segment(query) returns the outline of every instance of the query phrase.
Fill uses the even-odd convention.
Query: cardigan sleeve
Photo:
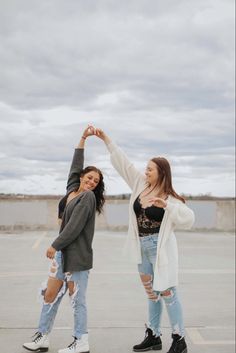
[[[92,212],[95,212],[96,202],[94,193],[91,191],[86,191],[83,196],[75,206],[73,211],[68,222],[63,229],[59,235],[52,244],[52,247],[56,249],[57,251],[61,250],[67,246],[71,243],[78,237],[79,237],[83,229],[91,215]]]
[[[67,185],[66,190],[67,188],[67,193],[71,191],[75,187],[80,185],[80,174],[83,169],[84,163],[84,149],[80,148],[76,148],[78,149],[75,149],[71,165],[68,178]]]
[[[122,150],[122,149],[112,142],[107,145],[106,145],[109,152],[110,152],[110,156],[111,162],[113,166],[128,185],[131,189],[132,191],[133,189],[135,184],[139,179],[143,179],[144,178],[141,172],[139,172],[129,160],[126,155]]]
[[[187,205],[180,201],[172,202],[174,201],[167,201],[167,205],[165,209],[169,214],[169,216],[172,222],[175,226],[175,228],[188,229],[190,229],[194,223],[195,219],[194,213]]]

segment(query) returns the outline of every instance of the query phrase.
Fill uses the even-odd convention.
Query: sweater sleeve
[[[181,201],[177,202],[169,201],[167,202],[167,206],[165,209],[169,214],[170,218],[174,224],[176,229],[177,228],[186,229],[190,229],[192,226],[195,220],[194,212],[188,207],[183,203]]]
[[[57,251],[61,250],[67,246],[75,240],[80,234],[87,222],[93,212],[95,212],[96,202],[94,193],[91,191],[86,191],[83,196],[75,206],[70,218],[68,222],[63,229],[59,235],[52,244],[52,247],[56,249]]]
[[[126,155],[121,149],[120,147],[113,143],[108,143],[110,144],[106,145],[109,152],[110,152],[110,156],[111,162],[113,166],[128,185],[131,189],[131,191],[134,187],[135,181],[136,183],[138,179],[143,179],[143,176],[141,172],[139,172],[129,160]]]
[[[80,174],[83,169],[84,163],[84,149],[80,148],[76,149],[75,149],[73,157],[72,162],[69,173],[67,184],[67,193],[71,191],[75,186],[79,186],[80,182]]]

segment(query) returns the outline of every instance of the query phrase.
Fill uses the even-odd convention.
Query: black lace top
[[[139,234],[141,236],[149,235],[151,234],[158,233],[160,229],[160,226],[164,215],[165,209],[154,206],[150,206],[145,208],[143,208],[141,204],[138,196],[135,201],[133,206],[137,219]]]

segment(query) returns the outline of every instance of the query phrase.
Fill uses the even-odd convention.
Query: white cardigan
[[[156,263],[154,273],[153,288],[157,291],[163,291],[178,284],[178,254],[176,238],[173,231],[178,228],[185,229],[190,229],[194,222],[194,212],[186,206],[183,202],[171,196],[169,196],[167,200],[167,206],[165,209],[165,213],[162,221],[158,238],[157,255]],[[139,236],[136,216],[133,207],[134,202],[137,197],[147,186],[146,180],[144,175],[138,171],[128,159],[122,150],[112,142],[106,145],[111,156],[111,163],[117,171],[130,187],[132,191],[129,206],[129,220],[128,235],[125,248],[125,252],[135,263],[139,264],[142,262]]]

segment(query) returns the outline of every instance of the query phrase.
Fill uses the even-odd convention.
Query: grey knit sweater
[[[59,235],[51,245],[58,251],[61,250],[63,257],[63,271],[68,272],[88,270],[92,268],[93,264],[93,255],[92,244],[94,233],[96,206],[96,200],[93,191],[85,191],[70,201],[65,208],[62,219],[62,223]],[[78,188],[80,183],[80,173],[83,168],[84,154],[84,149],[76,149],[74,153],[73,159],[67,183],[67,194],[63,199],[67,199],[69,193]]]

